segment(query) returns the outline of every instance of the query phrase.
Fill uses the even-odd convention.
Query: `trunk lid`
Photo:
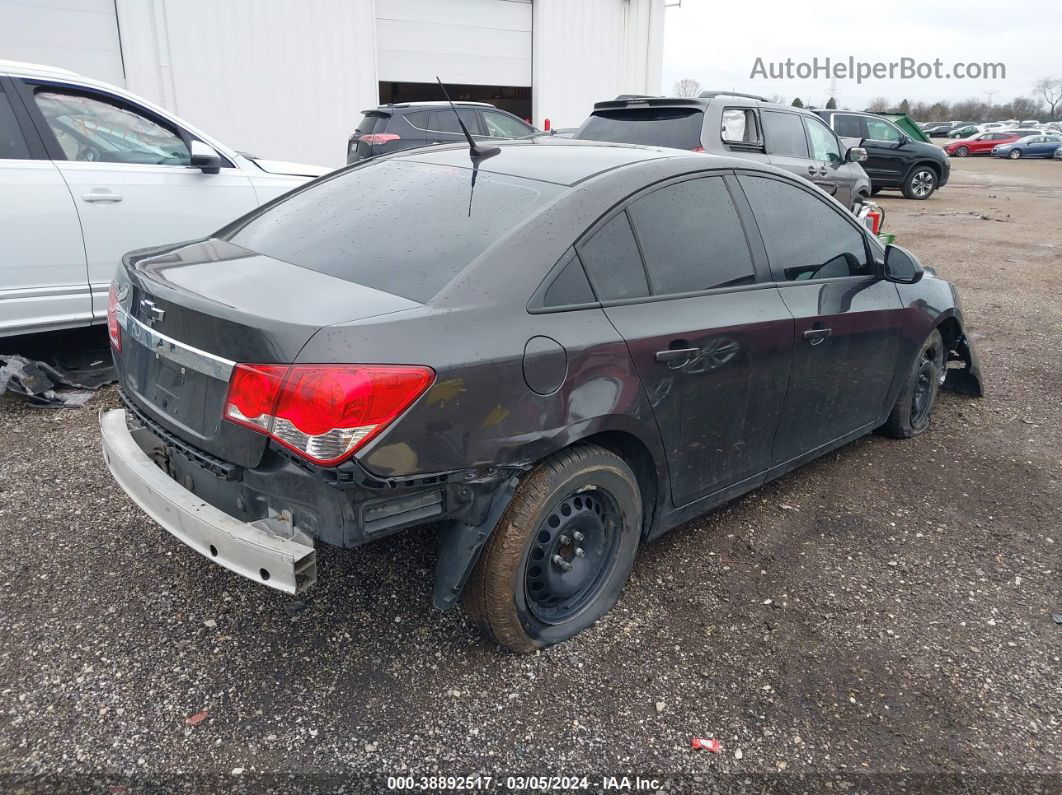
[[[293,363],[306,342],[323,326],[416,308],[415,301],[251,252],[225,241],[210,239],[142,259],[130,258],[124,268],[130,284],[121,305],[125,310],[121,353],[115,356],[121,384],[128,397],[150,418],[195,447],[243,467],[253,467],[259,462],[267,442],[265,436],[221,419],[231,369],[235,363]]]

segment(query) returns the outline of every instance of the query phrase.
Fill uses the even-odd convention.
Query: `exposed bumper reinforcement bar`
[[[267,586],[290,594],[301,593],[316,582],[315,552],[311,539],[277,518],[249,524],[232,517],[199,498],[160,470],[136,443],[128,428],[124,409],[101,411],[99,418],[105,461],[114,478],[135,503],[168,532],[193,549],[221,566]]]

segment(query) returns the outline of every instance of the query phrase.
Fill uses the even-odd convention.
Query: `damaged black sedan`
[[[125,408],[101,414],[105,460],[120,485],[158,523],[201,554],[264,585],[297,594],[316,581],[315,543],[352,547],[419,524],[440,528],[433,603],[445,610],[460,598],[490,639],[524,653],[568,639],[610,610],[624,586],[642,542],[869,432],[904,438],[926,431],[941,386],[980,395],[980,377],[954,289],[900,247],[882,247],[843,207],[800,178],[746,161],[661,149],[538,139],[500,145],[500,152],[470,160],[466,146],[415,150],[352,166],[298,189],[202,241],[127,254],[111,291],[109,329]]]

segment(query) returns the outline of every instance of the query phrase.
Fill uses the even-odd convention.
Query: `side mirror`
[[[883,275],[886,280],[902,284],[914,284],[921,280],[925,272],[924,268],[915,256],[902,247],[894,245],[887,245],[885,251],[884,268]]]
[[[198,168],[204,173],[209,174],[219,174],[222,163],[220,155],[212,148],[206,144],[197,140],[192,140],[190,148],[190,166]]]
[[[860,146],[848,148],[847,157],[847,161],[854,163],[862,162],[868,160],[868,153],[866,149]]]
[[[902,133],[901,132],[898,145],[901,146],[911,142],[911,138],[907,135]]]

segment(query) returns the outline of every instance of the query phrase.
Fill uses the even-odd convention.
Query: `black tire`
[[[943,379],[946,355],[942,338],[938,330],[934,330],[922,345],[887,421],[879,430],[888,437],[905,439],[915,437],[928,429],[933,408]]]
[[[871,192],[871,196],[874,196],[879,194],[885,188],[879,187],[872,187]]]
[[[918,165],[913,168],[904,181],[902,188],[903,195],[908,199],[923,200],[928,199],[937,190],[938,178],[937,172],[931,167],[927,165]]]
[[[628,579],[640,541],[642,524],[642,501],[635,474],[622,458],[593,444],[580,444],[549,457],[523,478],[511,502],[487,542],[462,598],[466,609],[487,638],[516,653],[530,653],[568,639],[590,626],[615,605]]]
[[[964,146],[960,146],[955,150],[954,154],[959,157],[967,157],[969,154],[969,149]]]

